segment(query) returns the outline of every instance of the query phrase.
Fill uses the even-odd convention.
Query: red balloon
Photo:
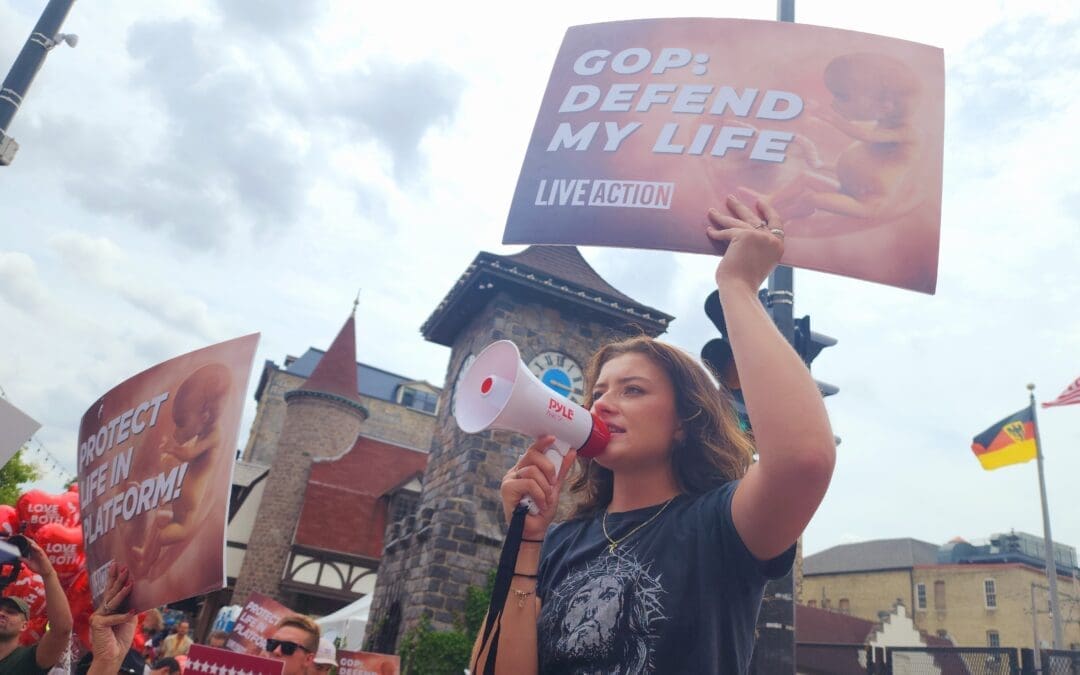
[[[5,504],[0,506],[0,537],[9,537],[19,532],[19,520],[17,511],[14,507]]]
[[[70,507],[65,506],[65,502],[70,503],[70,499],[66,499],[63,495],[50,494],[38,489],[34,489],[26,492],[18,499],[16,507],[19,520],[25,534],[32,537],[39,527],[50,522],[69,524],[71,516]]]
[[[7,586],[3,591],[3,596],[22,598],[29,606],[31,619],[45,615],[45,592],[44,583],[41,577],[32,572],[24,563],[16,580]]]
[[[80,499],[78,491],[73,487],[61,495],[61,510],[69,526],[74,526],[81,523],[80,512]]]
[[[64,524],[52,522],[40,526],[33,538],[45,552],[57,573],[61,584],[65,586],[85,568],[85,558],[83,550],[83,539],[81,526],[70,527]]]
[[[91,648],[90,635],[89,614],[81,615],[73,615],[73,633],[79,640],[84,651],[90,651]]]

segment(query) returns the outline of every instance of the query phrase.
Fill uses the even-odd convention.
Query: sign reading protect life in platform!
[[[78,480],[87,569],[95,605],[99,605],[107,580],[110,562],[130,568],[133,584],[127,605],[138,612],[225,587],[224,551],[225,529],[232,472],[243,403],[259,334],[253,334],[201,349],[158,364],[116,386],[90,406],[80,422],[78,453]]]
[[[936,287],[941,207],[944,110],[943,51],[926,45],[856,32],[792,23],[722,19],[657,19],[575,26],[567,31],[545,93],[511,206],[503,242],[616,246],[714,254],[715,250],[705,233],[707,209],[722,208],[731,193],[751,205],[762,199],[774,205],[786,224],[785,264],[931,293]]]

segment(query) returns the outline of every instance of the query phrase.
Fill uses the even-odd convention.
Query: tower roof
[[[350,315],[329,348],[322,357],[309,377],[300,388],[301,391],[321,392],[331,394],[359,403],[356,357],[355,316]]]
[[[619,326],[634,326],[654,337],[665,332],[673,317],[657,309],[643,305],[611,286],[593,269],[574,246],[533,245],[515,255],[501,256],[486,252],[480,252],[421,328],[423,336],[434,343],[450,346],[458,333],[479,310],[500,290],[514,289],[543,297],[552,302],[571,306],[577,311],[598,316],[604,322]]]

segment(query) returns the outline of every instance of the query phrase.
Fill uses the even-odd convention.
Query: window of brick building
[[[916,584],[916,609],[921,610],[927,610],[927,594],[926,585],[922,583]]]
[[[986,579],[984,582],[984,586],[985,604],[988,609],[993,609],[997,607],[996,598],[996,587],[994,579]]]
[[[402,391],[401,398],[401,404],[407,407],[433,414],[436,412],[438,399],[436,395],[430,392],[420,390],[409,387],[405,387]]]
[[[1000,647],[1000,636],[998,631],[990,630],[992,631],[987,631],[987,645],[990,647]]]
[[[945,583],[942,579],[934,582],[934,592],[935,610],[943,610],[946,608]]]
[[[391,504],[389,523],[397,522],[415,513],[419,504],[420,496],[419,494],[406,490],[402,490],[393,496]]]
[[[843,614],[850,614],[850,606],[849,599],[845,598],[841,598],[839,601],[839,612]]]

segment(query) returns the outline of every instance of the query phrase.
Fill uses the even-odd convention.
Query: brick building
[[[227,570],[234,603],[242,601],[252,591],[262,592],[299,611],[316,615],[328,614],[374,590],[387,522],[416,509],[441,389],[355,361],[355,319],[351,315],[328,350],[310,349],[299,358],[288,357],[281,368],[271,361],[265,363],[256,391],[257,410],[248,443],[234,475],[232,515],[227,537]],[[226,592],[215,598],[217,606],[230,601]]]
[[[1036,629],[1040,642],[1050,642],[1053,630],[1048,610],[1047,581],[1041,546],[1036,550],[1024,545],[1040,539],[1020,532],[993,536],[986,545],[975,546],[958,539],[941,547],[912,539],[878,540],[834,547],[804,558],[802,592],[799,603],[873,621],[898,602],[910,608],[915,627],[931,636],[948,637],[958,646],[991,646],[1034,647]],[[1059,598],[1065,647],[1080,647],[1080,581],[1073,548],[1055,545]],[[1038,622],[1033,626],[1032,607],[1038,614]]]

